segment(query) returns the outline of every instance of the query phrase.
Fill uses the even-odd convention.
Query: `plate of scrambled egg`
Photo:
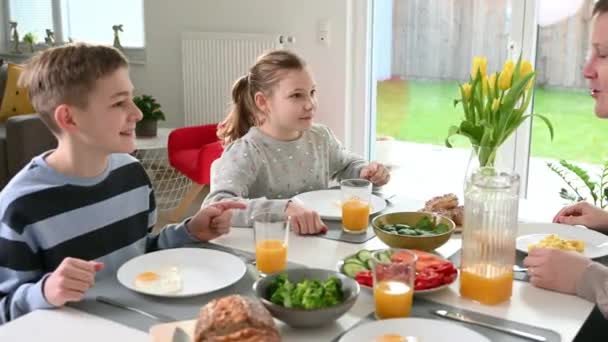
[[[608,255],[608,236],[581,226],[573,226],[549,223],[520,223],[519,228],[518,237],[516,241],[516,246],[517,250],[527,253],[534,248],[550,248],[581,253],[590,258],[596,258]]]

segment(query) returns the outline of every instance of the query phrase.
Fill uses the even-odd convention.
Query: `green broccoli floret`
[[[323,298],[324,306],[333,306],[339,304],[343,299],[342,283],[339,279],[335,277],[331,277],[323,284],[324,294]]]
[[[291,294],[294,288],[294,286],[288,279],[286,274],[281,274],[275,278],[268,288],[268,292],[270,295],[270,301],[278,305],[281,305],[287,307],[292,307]]]
[[[323,283],[318,280],[314,280],[306,279],[295,284],[290,282],[285,274],[281,274],[269,285],[268,292],[271,302],[289,308],[315,309],[332,306],[338,304],[343,301],[342,283],[338,278],[332,277]]]
[[[302,304],[304,309],[315,309],[323,307],[323,295],[324,291],[321,283],[317,280],[309,281],[308,285],[302,299]]]

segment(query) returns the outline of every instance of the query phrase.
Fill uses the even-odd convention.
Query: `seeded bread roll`
[[[270,314],[259,301],[246,297],[238,295],[232,295],[211,301],[201,309],[195,330],[195,342],[281,342],[281,337]]]

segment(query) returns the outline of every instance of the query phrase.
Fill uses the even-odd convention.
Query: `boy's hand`
[[[368,180],[376,186],[381,186],[387,184],[390,179],[390,173],[387,168],[383,165],[377,162],[373,162],[361,169],[360,173],[360,177]]]
[[[43,293],[47,301],[54,306],[62,306],[67,302],[80,301],[84,296],[87,290],[94,286],[95,273],[103,269],[104,264],[96,261],[87,261],[75,258],[67,257],[62,262],[57,268],[46,280],[43,287]]]
[[[242,203],[234,201],[226,201],[212,204],[199,210],[186,225],[187,230],[200,241],[209,241],[229,232],[231,224],[232,213],[231,209],[245,209],[246,205]]]

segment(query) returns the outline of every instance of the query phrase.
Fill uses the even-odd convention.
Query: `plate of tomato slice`
[[[441,290],[451,285],[457,278],[458,272],[453,263],[439,255],[427,252],[415,250],[410,250],[417,255],[416,268],[416,278],[414,284],[414,292],[420,294],[429,293]],[[373,288],[373,280],[371,260],[373,253],[378,251],[362,250],[354,254],[349,256],[342,260],[338,264],[338,268],[340,272],[356,280],[361,287]],[[377,253],[377,257],[387,262],[392,261],[398,261],[400,258],[399,251],[384,250],[384,251]]]

